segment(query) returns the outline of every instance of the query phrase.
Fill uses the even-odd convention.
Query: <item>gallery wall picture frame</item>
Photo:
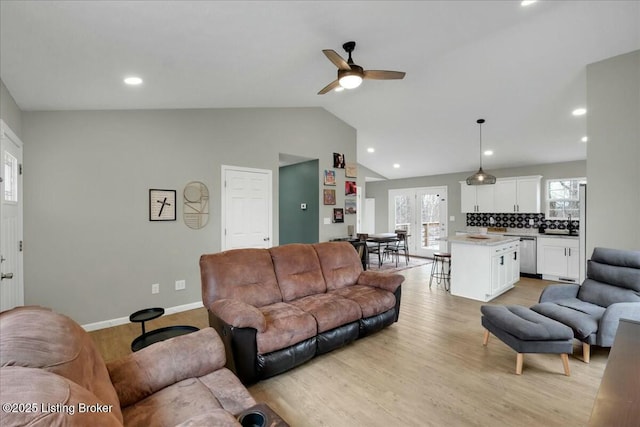
[[[353,163],[346,163],[345,170],[345,177],[350,178],[357,178],[358,168],[357,169],[357,164]]]
[[[149,221],[176,221],[176,190],[158,189],[149,189]]]
[[[355,199],[351,198],[352,199],[345,199],[345,213],[346,215],[355,214],[357,213],[357,202]]]
[[[344,221],[344,209],[340,208],[334,208],[333,211],[333,222],[336,223],[343,223]]]
[[[192,229],[201,229],[208,223],[209,213],[209,191],[207,187],[204,183],[197,181],[192,181],[187,184],[183,192],[183,219],[186,225]]]
[[[335,186],[336,184],[336,174],[335,170],[324,170],[324,185],[329,186]]]
[[[354,181],[345,181],[345,196],[356,196],[357,194],[357,183]]]
[[[323,201],[324,205],[335,205],[336,203],[336,190],[334,189],[324,189],[323,192]]]
[[[345,167],[345,157],[343,153],[333,153],[333,167],[336,168],[344,169]]]

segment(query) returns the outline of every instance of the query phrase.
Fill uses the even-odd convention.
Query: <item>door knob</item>
[[[0,275],[0,280],[8,279],[12,279],[13,277],[13,273],[3,273],[1,274]]]

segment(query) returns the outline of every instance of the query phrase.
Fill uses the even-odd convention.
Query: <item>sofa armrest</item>
[[[375,287],[394,293],[399,286],[405,281],[405,277],[399,274],[381,273],[382,272],[363,271],[358,278],[357,284]]]
[[[605,311],[600,321],[597,336],[597,344],[606,347],[612,346],[618,326],[619,320],[622,318],[638,321],[640,321],[640,302],[623,302],[611,304]]]
[[[198,331],[153,344],[127,356],[107,364],[110,377],[119,399],[123,408],[132,405],[162,389],[185,379],[201,377],[224,367],[225,363],[225,353],[224,346],[216,331],[212,328],[205,328]]]
[[[577,284],[553,284],[544,288],[541,294],[539,299],[539,303],[548,302],[552,302],[564,299],[573,298],[577,297],[580,286]]]
[[[241,328],[249,327],[255,329],[259,332],[264,332],[266,328],[266,320],[262,312],[255,307],[239,300],[231,299],[220,299],[210,305],[209,310],[230,326]]]

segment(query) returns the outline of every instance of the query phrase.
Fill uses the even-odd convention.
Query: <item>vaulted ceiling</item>
[[[586,65],[640,48],[640,1],[541,1],[525,8],[517,1],[10,1],[0,2],[0,76],[22,110],[157,109],[182,108],[323,107],[358,130],[358,162],[390,179],[476,170],[480,159],[476,118],[485,118],[482,148],[494,150],[494,156],[484,158],[485,169],[586,159],[586,116],[574,117],[571,110],[586,105]],[[318,96],[317,92],[336,77],[336,69],[321,52],[330,48],[346,57],[341,44],[355,39],[354,61],[367,69],[399,70],[408,73],[402,81],[366,81],[357,89]],[[138,87],[126,87],[121,81],[128,75],[139,75],[145,82]]]

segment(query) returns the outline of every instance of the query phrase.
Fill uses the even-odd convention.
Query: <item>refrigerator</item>
[[[580,257],[579,274],[579,283],[582,284],[586,277],[587,257],[588,259],[586,242],[587,234],[587,184],[580,184],[579,187],[579,253]]]

